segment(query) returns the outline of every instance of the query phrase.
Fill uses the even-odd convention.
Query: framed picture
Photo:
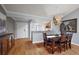
[[[76,33],[77,31],[77,18],[73,19],[63,21],[64,25],[65,23],[66,28],[66,32],[72,32]]]

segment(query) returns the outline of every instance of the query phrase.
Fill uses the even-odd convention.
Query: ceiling
[[[9,14],[9,11],[11,16],[11,12],[14,12],[19,14],[23,14],[26,15],[24,14],[30,15],[44,17],[48,17],[58,15],[64,16],[73,11],[79,8],[79,4],[4,4],[4,5],[7,10]]]

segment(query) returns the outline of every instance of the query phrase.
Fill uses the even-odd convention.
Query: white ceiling
[[[44,17],[58,15],[63,15],[61,16],[66,15],[71,12],[78,8],[79,8],[79,4],[6,4],[4,5],[7,10],[8,11],[12,12],[16,12],[25,14],[37,16]]]
[[[5,5],[5,6],[8,11],[12,11],[17,12],[25,13],[33,15],[45,16],[46,14],[45,10],[44,9],[43,5],[31,4],[8,4],[10,5]]]

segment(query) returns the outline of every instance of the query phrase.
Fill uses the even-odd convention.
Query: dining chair
[[[57,37],[55,37],[47,38],[47,34],[45,33],[43,33],[44,41],[44,46],[52,51],[50,51],[53,55],[55,51],[59,51],[59,41],[60,37],[58,35],[56,36],[57,35],[53,35]]]
[[[68,49],[68,46],[71,50],[71,45],[72,35],[74,34],[67,34],[67,38],[66,45],[66,49]]]
[[[60,37],[54,37],[56,38],[52,38],[53,40],[53,44],[52,46],[53,50],[52,48],[52,53],[53,55],[55,51],[61,52],[60,51],[60,42],[59,44]]]
[[[44,44],[44,48],[45,46],[46,48],[49,52],[52,52],[52,42],[50,38],[47,38],[47,34],[45,33],[43,33]]]
[[[65,52],[66,48],[66,38],[67,40],[66,35],[62,34],[59,41],[59,45],[60,53],[61,53],[63,47]]]
[[[60,27],[61,37],[59,41],[60,51],[61,53],[61,49],[64,48],[64,52],[66,48],[66,41],[67,43],[66,39],[67,41],[66,34],[66,27],[64,23],[62,22],[60,25]]]

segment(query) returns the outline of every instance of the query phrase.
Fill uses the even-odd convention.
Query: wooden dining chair
[[[67,40],[66,35],[66,27],[64,23],[62,22],[60,25],[60,27],[61,37],[59,41],[60,51],[60,53],[63,47],[65,52],[66,47],[66,38]]]
[[[50,38],[47,38],[47,34],[45,33],[43,33],[44,44],[44,48],[45,46],[46,48],[49,52],[52,52],[52,42]]]
[[[53,44],[52,46],[53,50],[52,48],[52,53],[53,55],[55,51],[61,52],[60,51],[60,44],[59,43],[60,37],[54,37],[56,38],[52,38],[53,40]]]
[[[61,53],[63,47],[65,52],[66,48],[66,38],[67,40],[66,35],[62,34],[59,41],[59,45],[60,53]]]
[[[66,45],[66,49],[68,49],[68,46],[71,50],[71,45],[72,35],[74,34],[67,34],[67,40]]]
[[[59,43],[59,39],[61,38],[57,35],[53,35],[56,36],[56,37],[47,38],[47,36],[45,32],[44,34],[44,39],[45,37],[44,42],[44,46],[49,47],[50,47],[51,51],[52,49],[51,53],[54,54],[55,51],[60,51],[59,48],[60,48]]]

